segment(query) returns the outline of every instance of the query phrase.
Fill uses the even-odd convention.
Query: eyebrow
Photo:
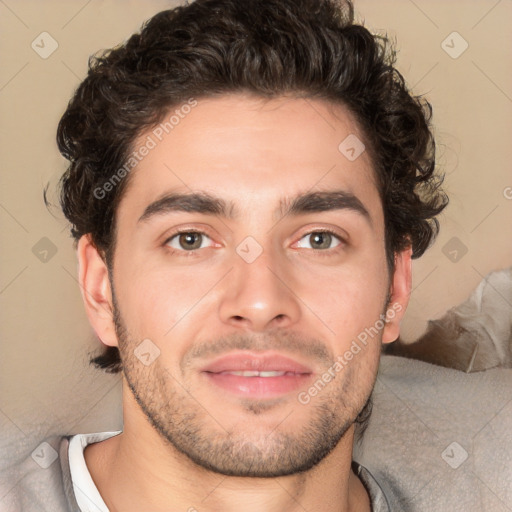
[[[197,213],[221,217],[231,220],[236,220],[239,216],[239,211],[234,203],[212,195],[203,191],[187,193],[169,193],[149,204],[145,209],[137,223],[146,222],[154,217],[172,212],[182,212]],[[338,210],[348,210],[358,213],[371,225],[372,221],[369,212],[360,200],[350,192],[342,190],[335,190],[331,191],[321,191],[304,193],[291,198],[282,198],[273,215],[279,219],[287,215],[298,216],[310,213]]]

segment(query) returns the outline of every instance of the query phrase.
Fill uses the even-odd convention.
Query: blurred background
[[[0,426],[4,447],[7,440],[27,446],[49,434],[99,431],[121,428],[120,377],[102,373],[88,366],[89,354],[101,347],[85,316],[77,280],[77,262],[66,220],[56,207],[51,215],[43,203],[43,187],[50,182],[49,199],[57,205],[56,185],[67,164],[56,148],[55,135],[57,124],[73,92],[86,73],[89,55],[118,44],[140,28],[141,23],[157,12],[180,3],[167,0],[106,0],[56,1],[0,0],[1,65],[0,78],[0,151],[2,155],[0,197],[1,252],[0,273]],[[434,107],[433,121],[438,149],[438,165],[446,173],[445,188],[452,201],[440,218],[441,232],[436,242],[414,266],[413,292],[401,335],[411,342],[425,330],[427,320],[439,317],[466,298],[488,272],[512,265],[512,58],[512,0],[447,1],[443,0],[355,0],[357,18],[371,30],[394,39],[398,49],[398,67],[414,93],[425,95]]]

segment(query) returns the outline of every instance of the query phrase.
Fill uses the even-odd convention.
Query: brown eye
[[[340,238],[336,235],[328,231],[315,231],[305,235],[299,242],[301,248],[302,247],[320,250],[326,250],[331,249],[341,244]],[[338,242],[333,246],[332,247],[333,242]],[[308,242],[303,242],[304,239]],[[309,242],[309,247],[307,245]]]
[[[170,246],[172,249],[180,251],[192,251],[197,250],[203,248],[203,243],[207,238],[209,241],[209,237],[203,233],[191,231],[192,232],[184,232],[178,233],[171,237],[167,240],[166,245]]]
[[[185,233],[179,235],[178,242],[182,248],[186,249],[186,250],[190,249],[191,250],[198,249],[201,247],[202,235],[198,233]]]

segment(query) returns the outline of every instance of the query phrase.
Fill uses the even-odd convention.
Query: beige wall
[[[76,278],[76,259],[63,217],[57,210],[52,218],[42,202],[42,188],[49,180],[54,187],[66,164],[54,145],[56,126],[70,96],[85,72],[89,54],[118,43],[139,27],[141,22],[174,2],[160,0],[140,1],[127,0],[58,1],[6,0],[0,3],[1,57],[0,94],[2,174],[0,192],[0,216],[2,243],[0,279],[1,322],[0,395],[0,431],[25,440],[46,430],[85,431],[119,427],[119,377],[107,376],[86,367],[87,351],[98,347],[84,313]],[[439,148],[439,162],[447,172],[446,187],[452,202],[441,218],[441,233],[435,245],[414,266],[414,291],[403,329],[405,339],[412,339],[424,329],[426,320],[442,315],[445,310],[463,300],[487,272],[512,265],[512,188],[511,160],[512,62],[510,55],[512,44],[512,1],[476,0],[470,2],[437,0],[356,0],[356,10],[369,28],[387,32],[399,42],[399,67],[416,93],[426,94],[434,107],[434,120]],[[464,53],[454,60],[442,49],[441,42],[455,30],[470,44]],[[30,46],[44,30],[58,42],[58,49],[44,60]],[[467,254],[454,263],[444,254],[453,248],[445,245],[454,237],[467,248]],[[453,53],[459,50],[462,41],[447,39]],[[49,251],[46,263],[35,256],[45,250]]]

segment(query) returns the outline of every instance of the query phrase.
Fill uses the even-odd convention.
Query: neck
[[[274,478],[257,478],[225,476],[200,467],[171,445],[151,426],[138,406],[125,400],[125,412],[123,433],[105,441],[88,446],[85,451],[85,460],[92,477],[110,512],[127,512],[145,510],[156,512],[173,510],[211,512],[221,510],[228,512],[243,510],[247,512],[295,512],[307,510],[318,510],[319,503],[323,512],[342,512],[370,511],[369,498],[361,482],[351,470],[352,451],[354,427],[350,428],[332,452],[311,470],[298,474]]]

